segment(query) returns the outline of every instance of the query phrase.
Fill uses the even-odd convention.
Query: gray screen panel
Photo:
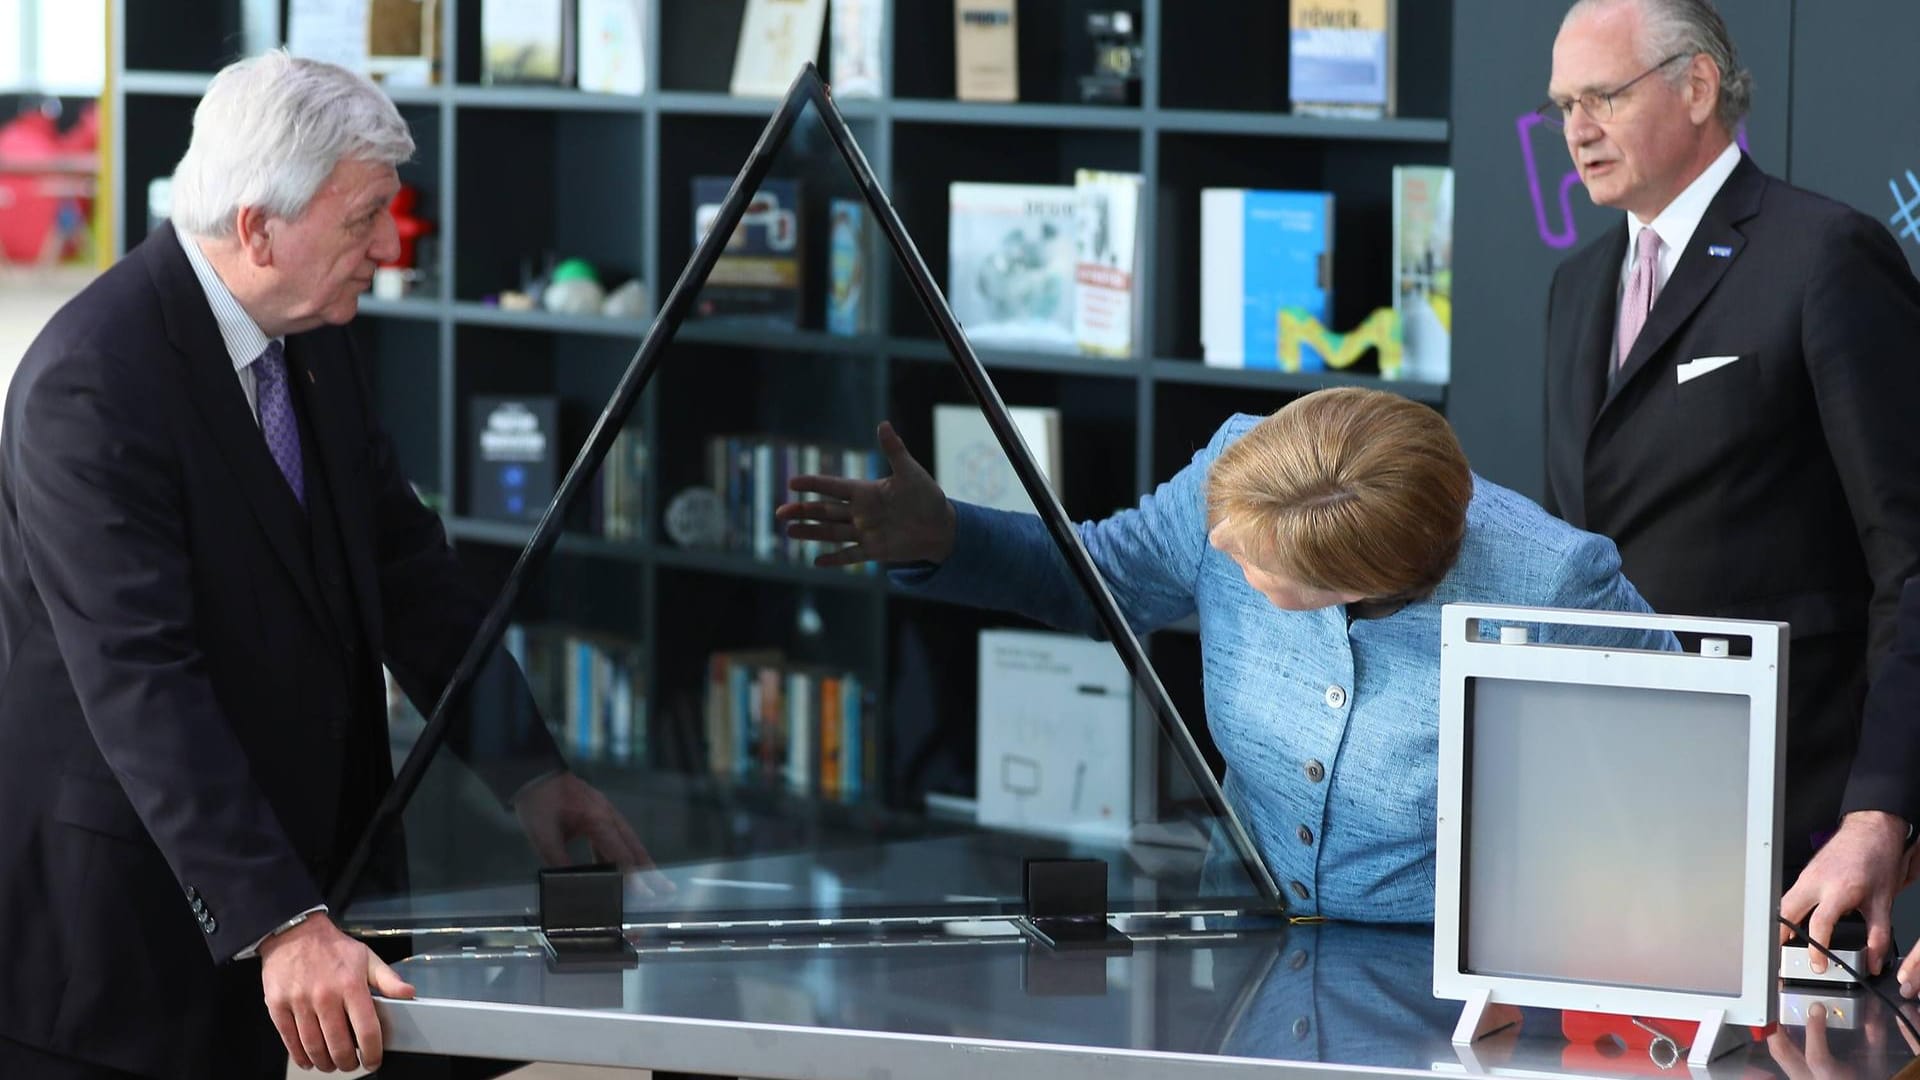
[[[1750,701],[1744,696],[1478,678],[1469,681],[1467,831],[1464,968],[1472,973],[1738,996],[1741,984]]]

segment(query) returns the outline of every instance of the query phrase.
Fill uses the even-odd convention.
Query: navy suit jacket
[[[308,519],[275,466],[240,387],[205,295],[170,226],[161,228],[60,311],[28,350],[12,382],[0,435],[0,923],[10,930],[0,981],[0,1037],[147,1076],[202,1076],[223,1034],[217,993],[228,960],[292,915],[318,904],[344,856],[341,842],[391,781],[379,664],[386,662],[419,701],[439,694],[485,613],[485,597],[466,582],[437,520],[404,481],[345,328],[322,328],[287,339],[289,377],[309,426],[308,486],[326,483],[346,577],[316,573]],[[548,757],[492,776],[504,790],[557,764]],[[328,590],[350,598],[358,624],[347,634]]]

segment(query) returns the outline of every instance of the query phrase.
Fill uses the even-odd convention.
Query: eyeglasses
[[[1559,128],[1571,121],[1574,107],[1578,104],[1595,122],[1606,123],[1614,118],[1614,100],[1639,82],[1676,61],[1691,58],[1694,54],[1689,52],[1676,54],[1667,58],[1611,91],[1592,91],[1571,99],[1552,100],[1538,107],[1537,114],[1549,124]]]

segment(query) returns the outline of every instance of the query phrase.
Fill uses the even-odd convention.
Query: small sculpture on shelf
[[[548,311],[559,314],[584,315],[598,314],[606,294],[592,265],[580,258],[570,258],[555,266],[548,283],[541,293],[541,304]]]
[[[402,184],[389,206],[400,242],[400,251],[395,259],[377,267],[373,284],[374,295],[381,299],[395,300],[424,286],[423,248],[418,241],[433,233],[433,224],[418,215],[419,190],[411,185]]]
[[[1120,10],[1088,12],[1087,29],[1093,48],[1093,72],[1080,78],[1082,102],[1119,105],[1138,105],[1143,52],[1135,16],[1132,12]]]
[[[602,272],[584,258],[572,257],[558,260],[552,251],[544,255],[545,269],[536,274],[527,260],[522,260],[520,286],[483,299],[505,311],[527,312],[543,310],[564,315],[600,315],[613,318],[639,320],[648,317],[649,295],[640,278],[631,278],[610,291],[602,284]]]

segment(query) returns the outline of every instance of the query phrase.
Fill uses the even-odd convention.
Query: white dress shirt
[[[1645,228],[1652,227],[1662,243],[1658,259],[1654,294],[1656,298],[1669,279],[1709,206],[1739,163],[1742,152],[1737,144],[1730,144],[1690,185],[1650,222],[1641,222],[1632,212],[1627,215],[1629,233],[1627,247],[1620,274],[1619,295],[1623,296],[1627,280],[1632,270],[1640,234]]]

